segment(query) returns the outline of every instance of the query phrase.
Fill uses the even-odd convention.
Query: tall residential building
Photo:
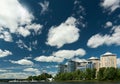
[[[94,68],[98,71],[100,67],[100,60],[96,57],[92,57],[88,59],[88,60],[92,62],[93,66],[93,68]]]
[[[100,59],[100,67],[105,67],[105,68],[109,67],[113,67],[116,68],[117,66],[117,57],[116,59],[117,56],[116,55],[109,52],[107,52],[101,56]]]
[[[86,65],[86,69],[89,68],[89,69],[93,69],[94,68],[94,64],[90,61],[88,61],[88,63]]]
[[[75,59],[76,65],[76,70],[86,71],[84,70],[88,69],[86,68],[93,69],[93,63],[90,61],[83,59]]]
[[[76,62],[76,70],[78,70],[85,71],[86,69],[87,62],[83,61],[84,62]]]
[[[71,60],[69,60],[68,63],[68,72],[72,72],[76,70],[76,62]]]
[[[61,64],[59,64],[58,67],[58,72],[61,73],[67,72],[67,65]]]

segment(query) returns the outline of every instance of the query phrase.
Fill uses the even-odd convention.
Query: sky
[[[91,57],[95,57],[100,58],[101,55],[107,52],[110,52],[117,55],[117,65],[120,66],[120,0],[65,0],[0,0],[0,79],[15,78],[25,78],[32,75],[38,75],[44,72],[54,75],[57,73],[58,64],[62,63],[66,64],[68,60],[73,59],[81,60],[88,59]]]

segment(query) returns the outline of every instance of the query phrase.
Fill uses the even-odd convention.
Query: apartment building
[[[61,64],[59,64],[58,67],[58,73],[63,73],[68,72],[67,65]]]
[[[106,54],[101,55],[100,59],[96,57],[92,57],[87,60],[83,59],[73,59],[69,60],[67,65],[62,65],[64,64],[59,65],[58,69],[60,69],[57,71],[62,73],[63,72],[72,72],[76,70],[79,70],[84,71],[88,68],[91,69],[95,68],[98,72],[99,70],[99,68],[106,67],[104,68],[111,67],[115,67],[116,69],[117,65],[117,56],[116,55],[109,52],[104,53]]]
[[[102,68],[103,67],[107,68],[108,67],[112,67],[116,68],[117,66],[117,56],[116,55],[109,52],[107,52],[101,56],[100,59],[100,67]]]
[[[91,63],[92,61],[93,67],[94,68],[98,71],[100,67],[100,59],[96,57],[92,57],[88,59]]]

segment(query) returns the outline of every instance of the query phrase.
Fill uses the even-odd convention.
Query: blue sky
[[[1,0],[0,3],[0,78],[25,78],[31,75],[38,75],[43,72],[47,72],[53,75],[57,73],[57,65],[60,63],[66,63],[68,59],[78,58],[79,60],[83,59],[87,59],[91,57],[99,57],[106,52],[111,52],[117,55],[117,63],[120,64],[120,0],[93,0],[92,2],[89,0],[8,0]]]

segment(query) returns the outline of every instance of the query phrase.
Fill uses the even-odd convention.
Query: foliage
[[[41,75],[35,76],[30,76],[26,79],[29,81],[36,80],[38,81],[43,80],[47,80],[47,78],[52,78],[52,75],[51,74],[43,73]]]
[[[96,70],[97,69],[86,69],[85,71],[75,70],[77,71],[66,73],[58,73],[55,77],[54,79],[57,80],[63,80],[61,81],[70,80],[84,80],[85,79],[90,80],[95,78]]]
[[[107,67],[109,68],[100,68],[97,75],[97,79],[100,80],[120,80],[120,69],[112,67]]]
[[[62,81],[73,80],[92,80],[96,79],[101,81],[106,80],[120,80],[120,69],[118,68],[111,67],[107,68],[100,68],[99,71],[96,72],[96,69],[87,69],[84,71],[77,70],[73,72],[59,73],[56,75],[54,79],[58,81]]]
[[[97,79],[99,80],[103,80],[105,68],[100,68],[97,75]]]

